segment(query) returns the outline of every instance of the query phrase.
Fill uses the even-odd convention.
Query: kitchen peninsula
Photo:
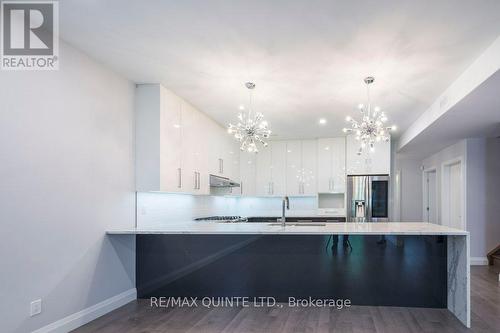
[[[279,302],[286,302],[288,297],[325,299],[334,298],[350,299],[354,305],[406,306],[411,307],[448,308],[465,326],[470,327],[469,232],[434,224],[417,222],[363,223],[327,223],[323,224],[289,223],[285,227],[270,223],[215,223],[191,222],[167,224],[160,229],[129,229],[108,231],[109,237],[136,237],[136,284],[139,298],[167,296],[188,297],[220,296],[273,297]],[[333,245],[332,235],[349,235],[349,242],[347,247]],[[387,241],[381,244],[378,240],[383,234]]]

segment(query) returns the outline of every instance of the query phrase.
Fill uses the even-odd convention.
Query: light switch
[[[30,316],[33,316],[41,313],[42,309],[41,310],[42,305],[42,301],[41,299],[37,299],[39,300],[32,301],[30,305]]]

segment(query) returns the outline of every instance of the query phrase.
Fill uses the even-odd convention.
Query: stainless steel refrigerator
[[[352,222],[388,222],[389,218],[388,214],[389,186],[389,175],[349,175],[347,179],[347,221]]]

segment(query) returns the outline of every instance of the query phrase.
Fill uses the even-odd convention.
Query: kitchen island
[[[111,237],[136,237],[136,284],[139,298],[158,297],[271,297],[280,302],[285,302],[292,297],[298,299],[347,299],[355,305],[369,305],[447,308],[466,326],[470,327],[469,235],[465,231],[427,223],[331,223],[319,224],[295,223],[284,226],[267,223],[234,223],[186,222],[166,225],[160,229],[134,229],[108,231]],[[342,241],[337,245],[332,240],[334,235],[349,235],[349,241],[344,248]],[[380,242],[380,236],[385,236],[385,242]]]

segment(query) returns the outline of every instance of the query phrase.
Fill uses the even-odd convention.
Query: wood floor
[[[243,333],[254,332],[411,332],[500,332],[500,284],[497,271],[487,266],[471,267],[472,278],[471,285],[472,317],[472,329],[466,329],[451,313],[444,309],[408,308],[365,306],[355,306],[341,310],[322,308],[223,308],[209,309],[204,307],[192,308],[151,308],[148,300],[140,300],[132,302],[74,331],[80,333],[94,332],[111,333],[117,332],[121,333],[200,332],[239,332]]]

